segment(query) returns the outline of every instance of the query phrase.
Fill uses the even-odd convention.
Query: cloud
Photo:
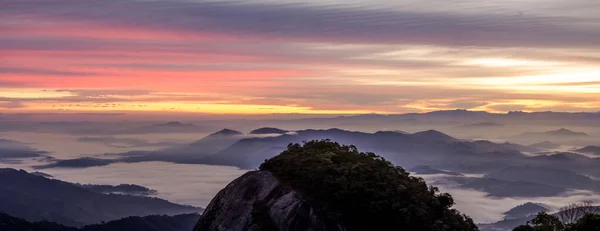
[[[19,101],[10,101],[2,102],[0,99],[0,108],[12,109],[17,108],[22,108],[26,107],[26,105]]]
[[[333,42],[426,44],[480,46],[587,47],[598,47],[600,43],[597,39],[600,35],[598,30],[573,26],[581,23],[580,18],[556,17],[546,17],[539,15],[523,14],[519,16],[486,12],[463,14],[459,12],[429,11],[406,11],[385,9],[357,8],[342,5],[330,7],[299,4],[268,4],[227,2],[149,1],[68,1],[64,0],[38,1],[9,1],[11,8],[4,8],[0,12],[8,18],[15,17],[25,13],[33,17],[48,20],[83,22],[122,27],[144,27],[153,29],[180,32],[209,32],[256,38]]]
[[[29,68],[7,67],[0,67],[0,74],[25,75],[30,75],[53,76],[89,76],[94,75],[93,73],[77,72],[65,71],[51,70],[35,68]]]
[[[47,155],[48,153],[44,151],[40,151],[32,148],[21,142],[10,140],[0,139],[0,162],[10,161],[14,161],[14,159],[30,158],[43,157]]]

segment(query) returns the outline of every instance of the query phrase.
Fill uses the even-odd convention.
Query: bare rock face
[[[283,185],[268,171],[255,171],[249,172],[232,182],[215,196],[196,225],[193,231],[264,231],[278,230],[283,231],[346,231],[344,225],[339,222],[335,215],[327,212],[317,203],[308,199],[298,192]]]

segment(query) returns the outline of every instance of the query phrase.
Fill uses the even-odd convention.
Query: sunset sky
[[[186,0],[164,1],[105,0],[99,1],[66,0],[0,0],[0,113],[140,112],[188,112],[223,114],[261,114],[280,113],[325,114],[392,113],[421,112],[456,108],[497,112],[515,111],[600,111],[600,0],[334,0],[268,0],[212,1]]]

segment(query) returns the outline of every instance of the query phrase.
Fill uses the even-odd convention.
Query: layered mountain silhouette
[[[561,169],[577,169],[578,173],[600,177],[600,172],[596,167],[600,162],[600,158],[592,158],[574,153],[550,152],[537,154],[533,156],[523,154],[524,151],[532,153],[539,149],[513,143],[496,143],[484,140],[471,141],[457,139],[436,130],[429,130],[410,134],[391,131],[382,131],[373,133],[357,132],[333,128],[324,130],[307,129],[274,136],[263,136],[243,133],[228,129],[222,130],[190,144],[156,151],[136,151],[113,154],[110,159],[94,158],[82,158],[56,161],[39,167],[39,168],[60,167],[85,167],[106,165],[118,162],[126,162],[163,161],[190,164],[205,164],[235,166],[246,169],[255,169],[263,160],[274,156],[283,150],[291,143],[301,143],[305,141],[319,139],[329,139],[344,144],[353,144],[365,151],[375,152],[395,163],[401,163],[409,169],[421,165],[461,173],[488,173],[512,166],[528,165],[541,167]]]
[[[281,129],[269,127],[265,127],[257,129],[256,129],[250,132],[250,134],[284,134],[288,132],[290,132],[289,131]]]
[[[580,149],[574,150],[581,153],[593,154],[594,155],[600,156],[600,146],[587,146],[585,147]]]
[[[107,222],[106,223],[90,225],[80,228],[66,226],[53,222],[44,221],[32,222],[3,213],[0,213],[0,230],[13,231],[133,231],[188,231],[192,230],[200,215],[196,214],[185,214],[173,216],[159,215],[154,215],[142,217],[129,217]]]
[[[548,213],[549,209],[547,207],[542,204],[536,203],[529,202],[522,204],[515,207],[504,213],[503,214],[505,215],[505,219],[514,219],[518,218],[531,216],[543,211]]]
[[[22,170],[5,168],[0,170],[0,212],[5,213],[31,221],[50,221],[70,226],[79,226],[98,223],[130,216],[144,216],[156,214],[172,215],[201,212],[201,208],[176,204],[161,199],[148,197],[100,193],[72,183],[62,181],[34,175]]]

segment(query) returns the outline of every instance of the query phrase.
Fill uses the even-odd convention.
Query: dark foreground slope
[[[262,164],[259,171],[250,172],[232,182],[213,199],[194,229],[196,231],[229,230],[395,230],[451,231],[460,230],[466,231],[477,230],[471,219],[451,208],[455,202],[449,194],[439,193],[436,188],[428,187],[422,179],[410,176],[408,172],[373,154],[360,152],[354,146],[345,146],[329,141],[312,141],[301,145],[289,145],[286,151]]]
[[[80,226],[99,223],[131,216],[145,216],[159,214],[172,215],[201,212],[200,208],[175,204],[165,200],[149,197],[98,193],[75,184],[34,175],[21,170],[10,169],[0,169],[0,212],[32,221],[39,221],[46,220],[70,226]]]
[[[95,225],[91,225],[80,228],[69,227],[51,222],[30,222],[20,218],[14,217],[0,212],[0,230],[5,231],[190,231],[200,216],[197,214],[185,214],[174,216],[156,215],[144,217],[130,217]]]

